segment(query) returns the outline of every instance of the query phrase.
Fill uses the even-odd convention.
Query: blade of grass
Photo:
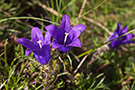
[[[65,72],[66,68],[65,65],[63,61],[60,56],[58,57],[61,63],[63,64],[64,70]]]
[[[37,20],[44,21],[54,24],[59,25],[59,24],[51,21],[39,18],[35,17],[29,17],[25,16],[27,17],[14,17],[2,19],[1,18],[0,23],[3,22],[11,20],[20,19],[33,19]]]
[[[0,89],[2,89],[2,88],[5,84],[7,81],[8,80],[4,81],[4,83],[0,85]]]
[[[69,53],[67,56],[69,60],[71,67],[72,68],[73,68],[72,65],[72,61],[69,55]]]
[[[52,17],[53,22],[55,20],[54,13],[54,1],[52,0],[51,1],[51,6],[53,11],[51,12],[53,12],[52,15],[51,13]],[[57,3],[57,0],[56,1]]]
[[[61,14],[69,5],[73,5],[71,4],[77,0],[71,0],[69,3],[64,6],[60,12]]]
[[[5,42],[4,53],[4,59],[7,65],[8,65],[7,60],[6,50],[6,46],[8,39],[6,39]]]
[[[106,2],[108,0],[105,0],[103,1],[95,7],[86,12],[76,19],[77,20],[83,16],[84,16],[92,11],[96,9]],[[75,20],[75,22],[76,22],[76,21]]]
[[[56,20],[57,23],[60,19],[60,14],[61,4],[61,0],[60,1],[59,3],[58,0],[56,0],[56,5],[58,13],[58,16]]]

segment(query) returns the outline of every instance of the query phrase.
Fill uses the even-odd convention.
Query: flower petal
[[[63,44],[64,43],[65,33],[60,31],[59,33],[56,33],[56,38],[54,39],[58,41],[56,42],[60,42],[58,43]]]
[[[81,24],[74,26],[70,32],[68,33],[73,34],[74,34],[75,38],[78,38],[83,31],[85,30],[86,26]]]
[[[123,42],[127,42],[135,36],[132,34],[127,34],[127,35],[122,37],[123,41]]]
[[[64,31],[68,33],[70,31],[71,27],[71,25],[69,17],[66,15],[64,15],[61,22],[60,26],[60,30]]]
[[[28,56],[29,54],[29,53],[33,52],[30,50],[25,50],[25,55]]]
[[[120,23],[117,23],[117,29],[115,31],[119,34],[121,31],[121,27]]]
[[[51,34],[48,32],[46,32],[45,37],[44,45],[50,45],[51,43]]]
[[[82,24],[80,24],[75,26],[71,29],[76,31],[79,32],[83,32],[85,30],[86,26]]]
[[[50,53],[50,49],[49,45],[44,45],[41,49],[33,51],[35,57],[38,62],[42,64],[42,65],[47,64],[51,57]]]
[[[49,32],[53,37],[54,38],[56,39],[56,36],[59,32],[60,31],[58,27],[54,25],[48,25],[46,28],[47,32]]]
[[[79,39],[76,39],[76,40],[66,46],[70,46],[81,47],[81,43]]]
[[[128,27],[126,26],[122,29],[121,33],[123,34],[127,33]]]
[[[38,27],[33,27],[31,31],[31,38],[33,42],[33,43],[37,45],[39,43],[37,43],[40,39],[43,43],[44,39],[43,35],[41,31]]]
[[[55,39],[52,43],[52,48],[55,49],[61,47],[63,45],[59,44]]]
[[[16,41],[21,44],[25,47],[31,50],[32,51],[36,49],[37,49],[33,43],[28,39],[24,38],[21,38]]]
[[[117,32],[115,31],[113,35],[110,37],[109,41],[113,40],[114,39],[119,37]]]
[[[66,46],[62,46],[58,48],[60,50],[64,52],[68,52],[72,47],[70,46],[64,47]]]

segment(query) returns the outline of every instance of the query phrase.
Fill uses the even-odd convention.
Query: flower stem
[[[57,60],[55,68],[54,67],[53,71],[48,74],[47,72],[46,75],[46,86],[45,90],[46,90],[50,89],[48,88],[50,84],[48,83],[49,79],[51,76],[51,75],[55,73],[59,65],[59,62]]]

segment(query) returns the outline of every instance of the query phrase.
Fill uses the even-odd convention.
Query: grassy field
[[[111,48],[107,45],[112,42],[108,40],[117,28],[117,23],[120,23],[123,29],[126,25],[128,28],[128,32],[123,35],[130,33],[135,34],[135,0],[0,0],[0,89],[3,90],[65,90],[127,90],[135,90],[135,45],[134,43],[123,45],[121,45],[117,48]],[[46,33],[46,27],[51,24],[55,25],[59,27],[63,16],[66,14],[70,18],[71,26],[72,27],[76,26],[74,25],[82,24],[86,26],[86,29],[80,34],[79,38],[81,42],[81,47],[72,47],[70,51],[65,53],[56,49],[56,50],[52,48],[52,44],[50,44],[51,52],[51,58],[48,64],[42,65],[37,61],[32,52],[26,57],[25,52],[27,49],[17,42],[17,39],[22,38],[27,38],[31,40],[31,30],[34,26],[40,28],[44,36]],[[132,38],[132,41],[135,41],[135,38]],[[51,38],[51,42],[55,39]]]

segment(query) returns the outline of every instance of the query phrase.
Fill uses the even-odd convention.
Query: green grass
[[[102,26],[103,26],[111,32],[113,33],[116,28],[117,22],[120,22],[123,28],[126,24],[128,27],[128,33],[134,33],[135,25],[135,1],[133,0],[87,0],[87,1],[82,9],[82,12],[78,18],[82,5],[85,0],[40,0],[36,0],[32,2],[28,0],[17,0],[19,1],[11,0],[7,1],[5,0],[1,0],[0,3],[0,89],[4,90],[20,90],[24,89],[33,90],[40,90],[44,89],[55,90],[59,89],[76,90],[134,90],[135,86],[135,58],[134,54],[135,50],[135,45],[131,44],[123,45],[121,50],[108,49],[108,48],[104,46],[110,43],[106,41],[109,39],[110,35]],[[66,14],[70,17],[72,27],[78,24],[84,24],[87,26],[84,32],[81,34],[80,39],[82,44],[82,48],[77,48],[73,47],[67,54],[63,53],[58,53],[53,56],[55,59],[50,61],[50,64],[42,66],[37,62],[32,53],[28,56],[25,55],[26,48],[15,41],[19,38],[30,38],[30,32],[32,27],[39,27],[42,31],[44,35],[46,31],[45,27],[50,24],[54,24],[59,27],[61,20],[61,15]],[[84,18],[86,17],[92,20],[92,22]],[[51,53],[52,54],[56,51],[52,49]],[[47,79],[46,75],[50,75],[51,76]],[[47,8],[44,8],[43,5],[46,5]],[[47,71],[49,66],[51,70]],[[50,73],[55,69],[54,73]]]

